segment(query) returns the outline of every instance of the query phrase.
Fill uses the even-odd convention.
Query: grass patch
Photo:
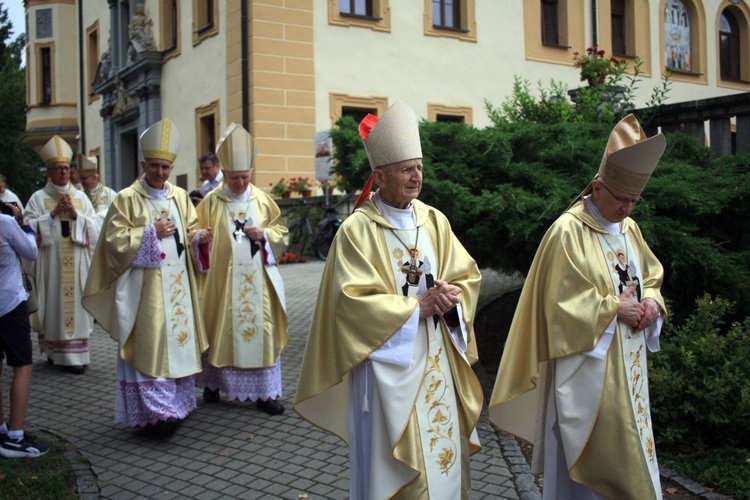
[[[708,489],[739,499],[750,499],[750,450],[732,448],[712,449],[701,452],[690,452],[672,453],[662,447],[659,451],[659,464],[676,471],[681,475],[699,483]]]
[[[73,447],[67,442],[49,433],[34,432],[34,439],[50,447],[49,453],[41,457],[32,459],[26,458],[11,459],[0,457],[0,498],[20,498],[32,500],[50,499],[71,500],[78,499],[76,479],[76,475],[69,460],[63,455]]]

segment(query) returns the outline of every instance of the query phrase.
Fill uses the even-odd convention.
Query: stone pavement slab
[[[285,282],[289,315],[289,345],[282,355],[283,403],[286,409],[282,416],[268,416],[250,403],[228,402],[206,405],[198,393],[198,407],[172,436],[163,439],[145,435],[133,429],[113,424],[116,357],[117,344],[97,325],[90,341],[91,363],[85,375],[71,375],[47,364],[43,354],[35,353],[31,398],[26,427],[47,430],[71,442],[90,465],[90,472],[79,470],[79,488],[82,498],[96,498],[113,499],[157,498],[162,499],[260,498],[307,499],[325,498],[344,499],[348,497],[348,451],[338,439],[300,419],[292,407],[302,357],[324,262],[314,261],[279,267]],[[534,485],[517,486],[516,478],[529,479],[528,468],[513,464],[521,453],[514,439],[495,431],[489,424],[485,409],[478,430],[483,449],[471,458],[472,499],[532,499],[540,497]],[[11,377],[6,373],[2,381],[6,400]]]

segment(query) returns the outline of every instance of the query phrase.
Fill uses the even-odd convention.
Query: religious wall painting
[[[690,21],[688,13],[682,1],[680,0],[667,0],[665,4],[665,10],[664,15],[665,23],[664,27],[665,45],[665,66],[669,68],[687,71],[691,71],[691,42]]]

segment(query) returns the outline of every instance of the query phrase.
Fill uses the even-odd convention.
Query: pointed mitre
[[[624,193],[635,195],[641,194],[663,153],[666,146],[666,138],[660,133],[648,139],[637,119],[633,114],[629,114],[616,125],[610,135],[598,174],[607,185]]]
[[[70,164],[73,155],[73,151],[67,142],[57,135],[55,135],[50,139],[40,151],[39,154],[46,166],[51,166],[57,163],[65,163]]]
[[[171,162],[175,162],[180,145],[180,135],[178,130],[171,120],[165,118],[151,126],[142,133],[139,140],[143,158],[150,158],[166,160]]]
[[[257,149],[252,135],[240,125],[232,123],[226,129],[224,134],[217,144],[215,151],[224,170],[236,172],[253,170],[255,159],[257,155]]]
[[[78,155],[77,166],[80,176],[84,177],[92,175],[99,175],[98,166],[98,160],[96,156],[85,156],[79,153]]]
[[[411,159],[422,158],[422,153],[419,132],[419,121],[415,113],[407,104],[400,100],[396,100],[376,122],[369,131],[363,131],[360,124],[360,133],[363,138],[365,149],[372,169]]]

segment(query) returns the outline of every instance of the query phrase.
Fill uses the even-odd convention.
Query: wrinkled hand
[[[264,237],[264,228],[256,226],[244,226],[244,232],[251,240],[256,241],[261,241]]]
[[[441,280],[435,280],[435,286],[431,288],[419,299],[420,315],[420,320],[437,314],[441,317],[446,313],[453,309],[460,301],[460,288],[454,285],[451,285]]]
[[[643,308],[643,315],[640,321],[634,331],[639,331],[644,329],[650,326],[655,322],[658,317],[660,312],[660,308],[657,302],[650,298],[642,300],[641,304]]]
[[[637,285],[634,284],[627,287],[619,296],[620,304],[617,316],[619,320],[625,323],[635,331],[643,316],[643,305],[636,300],[633,296],[636,290]]]
[[[171,236],[177,231],[176,225],[173,221],[166,219],[160,219],[154,222],[154,226],[158,237],[160,239]]]
[[[213,240],[213,231],[211,227],[206,228],[202,229],[197,233],[198,239],[198,243],[202,245],[203,244],[207,244]]]

